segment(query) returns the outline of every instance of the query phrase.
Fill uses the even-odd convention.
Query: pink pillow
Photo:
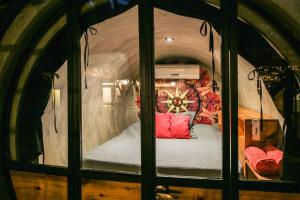
[[[172,138],[185,139],[189,139],[191,138],[189,126],[190,119],[190,115],[184,116],[186,115],[181,115],[171,114],[171,124],[170,128],[171,136]]]
[[[275,174],[279,172],[279,167],[275,159],[272,158],[267,156],[267,154],[261,149],[257,147],[251,146],[249,147],[247,147],[244,151],[245,156],[249,162],[250,164],[254,169],[256,171],[260,174]]]
[[[156,131],[156,137],[161,138],[171,138],[170,127],[170,125],[171,117],[169,113],[156,113]]]

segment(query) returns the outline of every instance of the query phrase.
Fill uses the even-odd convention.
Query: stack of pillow
[[[260,174],[278,174],[281,170],[281,164],[283,156],[283,152],[277,148],[271,145],[268,145],[261,148],[253,146],[251,146],[245,149],[244,153],[246,158],[249,162],[253,169]]]
[[[193,112],[185,112],[177,114],[173,113],[156,113],[156,137],[159,138],[168,138],[185,139],[189,139],[194,137],[190,134],[190,130],[195,113]]]

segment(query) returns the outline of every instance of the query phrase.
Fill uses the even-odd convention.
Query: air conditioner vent
[[[163,65],[156,65],[155,68],[155,79],[200,79],[200,66],[198,65],[180,65],[172,64],[174,65],[165,64]]]

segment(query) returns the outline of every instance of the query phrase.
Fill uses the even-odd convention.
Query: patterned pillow
[[[189,139],[193,137],[190,134],[190,129],[189,125],[191,116],[189,115],[184,115],[170,114],[171,116],[170,130],[171,134],[171,138],[184,139]]]

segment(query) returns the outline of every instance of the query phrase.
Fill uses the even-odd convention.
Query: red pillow
[[[156,137],[161,138],[171,138],[170,127],[170,125],[171,117],[169,113],[156,113],[156,131]]]
[[[181,115],[171,114],[171,124],[170,128],[171,136],[172,138],[189,139],[191,138],[189,126],[190,119],[190,115],[184,116],[186,115]]]

